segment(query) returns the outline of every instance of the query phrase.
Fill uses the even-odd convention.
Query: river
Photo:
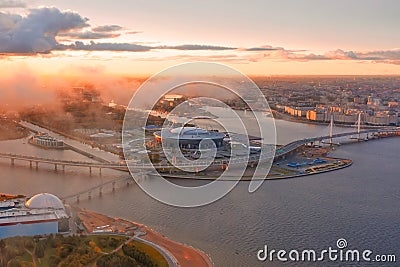
[[[335,247],[337,238],[345,238],[350,247],[370,249],[378,253],[392,253],[400,257],[400,177],[398,168],[400,145],[398,137],[340,146],[329,155],[333,156],[352,159],[354,163],[351,167],[332,172],[292,179],[267,181],[254,193],[248,193],[248,182],[240,182],[228,195],[216,202],[199,208],[176,208],[158,202],[149,197],[135,184],[128,187],[122,186],[115,191],[104,191],[102,197],[95,196],[90,200],[82,197],[79,206],[115,217],[119,217],[143,223],[173,239],[199,248],[210,255],[216,266],[281,266],[278,262],[259,262],[256,257],[257,251],[265,245],[273,249],[319,249],[331,246]],[[104,169],[101,176],[94,171],[92,175],[85,169],[67,167],[66,173],[56,172],[52,166],[41,166],[38,171],[29,169],[29,164],[21,162],[12,167],[8,160],[0,160],[0,192],[31,195],[41,192],[47,192],[62,196],[76,192],[110,180],[129,175],[128,173]],[[23,139],[0,142],[0,151],[71,160],[88,160],[72,151],[50,151],[31,146]],[[277,120],[278,143],[286,143],[295,139],[314,136],[326,130],[326,126],[310,125]],[[177,183],[193,185],[199,182],[184,180]]]

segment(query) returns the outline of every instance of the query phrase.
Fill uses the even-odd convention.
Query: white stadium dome
[[[56,196],[52,194],[46,193],[42,193],[34,196],[29,199],[26,203],[26,207],[27,207],[31,209],[43,209],[47,208],[56,209],[64,209],[64,206],[61,200]]]
[[[195,127],[179,127],[175,128],[170,130],[170,131],[172,134],[179,135],[205,135],[210,133],[210,132],[204,129]]]

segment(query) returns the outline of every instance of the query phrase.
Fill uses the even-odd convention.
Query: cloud
[[[42,8],[38,9],[32,9],[26,17],[5,13],[0,13],[0,53],[28,54],[35,53],[50,53],[58,44],[55,37],[60,33],[69,31],[73,29],[83,28],[88,26],[87,21],[88,19],[82,17],[78,14],[70,11],[61,11],[56,8]]]
[[[117,33],[105,32],[83,31],[85,32],[71,32],[59,34],[58,36],[65,37],[67,37],[75,39],[95,39],[114,38],[118,37],[122,34]]]
[[[129,31],[125,32],[125,34],[136,34],[143,33],[143,31]]]
[[[73,50],[96,51],[118,51],[139,52],[149,51],[153,48],[152,47],[130,43],[98,43],[91,41],[90,43],[86,44],[82,42],[78,41],[74,43],[69,45],[65,45],[59,44],[57,48],[55,49],[60,50]]]
[[[142,51],[149,51],[153,49],[195,50],[233,50],[237,48],[230,47],[195,44],[188,44],[172,46],[149,46],[132,43],[101,43],[95,42],[85,43],[78,41],[71,44],[65,44],[57,41],[57,37],[64,37],[76,39],[94,39],[113,38],[121,35],[117,32],[123,28],[118,25],[105,25],[96,27],[91,30],[82,31],[82,29],[89,27],[88,20],[77,13],[70,11],[61,11],[56,8],[45,8],[33,9],[29,10],[29,14],[25,17],[8,13],[0,13],[0,54],[18,55],[22,54],[26,55],[50,53],[55,50],[73,50],[96,51],[129,51],[133,52]]]
[[[274,47],[267,45],[268,46],[264,46],[248,48],[244,49],[246,51],[270,51],[283,50],[283,48],[279,47]]]
[[[289,50],[282,47],[275,47],[267,45],[245,48],[239,48],[232,46],[201,44],[161,45],[147,42],[141,43],[97,42],[93,39],[106,39],[115,38],[123,35],[140,33],[135,31],[126,30],[122,26],[113,24],[91,27],[88,23],[88,19],[73,11],[62,11],[56,8],[43,7],[28,10],[28,14],[24,16],[16,14],[0,12],[0,57],[20,55],[27,56],[40,55],[52,56],[51,51],[75,50],[88,51],[110,51],[145,52],[153,50],[202,51],[218,51],[222,52],[229,51],[234,51],[235,56],[229,55],[212,55],[213,53],[198,55],[188,55],[187,59],[204,58],[215,61],[256,62],[262,60],[276,60],[299,61],[304,62],[318,60],[352,60],[360,62],[365,61],[392,64],[400,64],[400,49],[365,51],[347,51],[339,49],[319,54],[310,53],[306,50]],[[25,7],[23,0],[0,0],[0,7]],[[80,41],[85,39],[93,40],[89,42]],[[181,54],[176,59],[183,58]],[[78,40],[71,43],[73,39]]]
[[[373,60],[400,60],[400,49],[395,49],[391,50],[377,50],[365,52],[361,52],[356,55],[360,58],[361,58]]]
[[[191,44],[183,44],[185,45],[167,46],[159,46],[154,48],[163,49],[184,50],[233,50],[238,49],[233,47],[219,46],[209,45]]]
[[[57,36],[72,38],[73,39],[98,39],[115,38],[121,36],[121,32],[120,32],[123,28],[122,26],[116,25],[102,25],[104,26],[99,26],[95,27],[90,30],[82,31],[71,31],[66,33],[62,33]],[[138,33],[140,32],[123,32],[126,34],[131,34]]]
[[[27,6],[26,3],[20,0],[0,0],[0,9],[5,8],[25,8]]]
[[[323,55],[328,59],[345,60],[354,60],[359,59],[355,52],[351,51],[344,51],[340,49],[338,49],[336,50],[327,52]]]
[[[118,31],[123,29],[124,28],[118,25],[102,25],[104,26],[99,26],[92,29],[93,31],[98,32],[111,32]]]
[[[273,47],[261,47],[257,48],[252,48],[244,50],[247,51],[263,52],[249,57],[249,61],[256,61],[272,59],[303,62],[319,60],[352,60],[361,62],[362,61],[371,61],[379,63],[395,64],[399,64],[400,60],[400,49],[386,50],[362,51],[345,51],[341,49],[338,49],[321,54],[306,53],[307,50],[288,50],[283,48],[269,49]]]
[[[160,61],[164,60],[191,61],[203,61],[224,62],[244,63],[248,63],[248,59],[244,57],[239,56],[235,54],[213,55],[196,55],[180,54],[182,55],[178,55],[163,57],[148,57],[138,58],[138,60],[143,61]]]
[[[143,45],[132,43],[97,43],[93,41],[89,43],[85,43],[78,41],[74,43],[69,45],[59,44],[56,49],[59,50],[74,50],[97,51],[117,51],[138,52],[142,52],[149,51],[155,49],[161,49],[184,50],[234,50],[237,48],[224,47],[220,46],[202,45],[188,45],[166,46],[151,46]]]
[[[400,65],[400,60],[388,60],[383,63],[386,63],[397,65]],[[383,62],[375,61],[373,62],[381,63]]]
[[[400,60],[400,49],[386,50],[361,51],[344,51],[340,49],[336,49],[338,50],[328,52],[324,54],[325,57],[332,60],[349,60],[368,61],[387,62],[393,64],[396,60]]]

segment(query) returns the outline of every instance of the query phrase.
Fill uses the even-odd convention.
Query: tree
[[[5,266],[5,262],[6,248],[6,244],[4,240],[2,238],[0,241],[0,266]]]
[[[139,266],[133,259],[127,256],[114,253],[112,254],[104,255],[97,260],[96,265],[99,267],[107,267],[111,266],[116,267],[132,267]]]
[[[105,247],[106,249],[107,243],[107,238],[103,237],[101,237],[98,239],[100,247],[104,249]]]
[[[155,265],[151,257],[142,251],[138,250],[135,246],[125,245],[123,245],[122,248],[123,253],[127,256],[132,258],[143,265],[144,266],[149,266],[147,267],[153,266]]]
[[[43,242],[38,242],[36,245],[35,250],[34,252],[36,257],[39,258],[43,258],[45,254],[45,248]]]
[[[114,248],[116,248],[119,244],[118,240],[116,238],[112,237],[111,237],[108,242],[109,247]]]
[[[19,261],[15,259],[11,259],[7,264],[7,267],[20,267],[21,265]]]
[[[61,261],[62,260],[58,257],[54,255],[51,255],[48,260],[49,267],[57,267],[58,265]]]
[[[26,240],[24,245],[25,245],[26,248],[30,250],[32,250],[34,248],[34,244],[32,240],[30,239],[28,240]]]
[[[61,258],[65,258],[72,252],[73,248],[72,246],[68,244],[63,244],[65,245],[62,245],[56,249],[56,254]]]

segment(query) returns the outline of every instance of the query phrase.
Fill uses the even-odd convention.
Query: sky
[[[118,75],[151,75],[176,64],[194,61],[208,61],[226,64],[250,75],[373,75],[400,74],[400,15],[400,0],[338,0],[334,1],[320,0],[291,0],[271,1],[265,0],[243,1],[180,0],[158,1],[137,0],[133,1],[117,0],[0,0],[0,69],[9,74],[29,70],[36,75],[77,75],[85,70],[96,71]]]

